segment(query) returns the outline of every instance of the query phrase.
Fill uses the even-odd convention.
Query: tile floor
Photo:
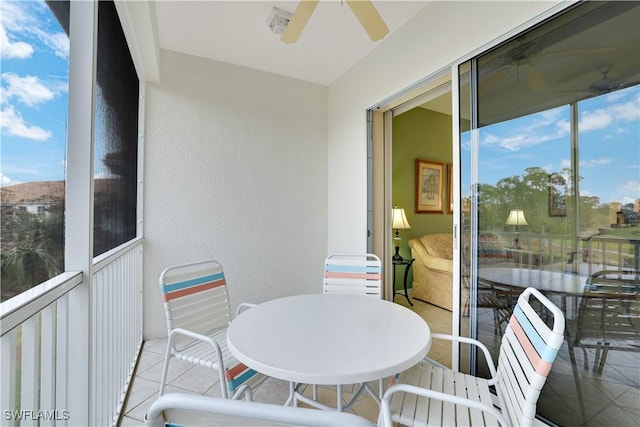
[[[602,374],[598,375],[592,371],[582,369],[584,353],[580,347],[575,349],[577,364],[578,382],[576,382],[566,339],[559,351],[537,403],[537,413],[559,426],[620,427],[640,426],[640,352],[610,351]],[[494,319],[492,310],[480,308],[478,316],[478,332],[480,341],[487,345],[495,359],[498,354],[500,341],[494,333]],[[595,349],[585,349],[589,361],[592,365],[595,355]],[[582,390],[582,403],[579,398],[578,387]]]
[[[136,374],[131,387],[120,426],[144,426],[144,415],[151,404],[157,397],[166,342],[166,338],[145,341]],[[211,371],[179,361],[172,361],[169,368],[167,392],[195,393],[211,396],[220,396],[220,388]],[[433,332],[451,333],[451,313],[447,311],[419,301],[413,301],[415,305],[411,308],[404,297],[397,295],[396,302],[412,309],[427,320]],[[264,402],[282,404],[288,397],[288,383],[270,377],[255,393],[254,400]],[[353,406],[351,411],[375,422],[378,414],[378,405],[370,398],[365,395]],[[433,343],[429,356],[443,364],[450,365],[450,343]],[[335,404],[335,391],[322,387],[319,392],[319,400],[329,404]],[[345,398],[349,397],[349,387],[345,387]],[[371,385],[377,390],[377,384]]]
[[[579,370],[584,403],[582,409],[578,397],[567,346],[563,345],[538,403],[538,413],[554,414],[552,420],[562,426],[614,426],[619,427],[640,426],[640,372],[639,353],[610,352],[602,375],[598,376],[589,371]],[[157,395],[166,340],[158,339],[145,342],[137,371],[128,399],[120,426],[134,426],[143,425],[144,414]],[[169,370],[168,392],[185,392],[216,396],[220,395],[218,383],[213,381],[211,372],[203,368],[173,361]],[[433,332],[451,333],[451,313],[432,305],[415,300],[412,308],[403,296],[397,294],[395,302],[415,311],[428,322]],[[270,378],[256,393],[254,400],[280,404],[288,397],[288,383]],[[493,312],[479,309],[479,334],[482,341],[489,346],[495,358],[498,353],[499,339],[494,335]],[[377,419],[378,407],[369,397],[362,397],[351,411],[371,420]],[[428,356],[450,367],[451,357],[450,344],[435,341]],[[335,402],[335,392],[324,388],[320,394],[320,400],[328,404]],[[582,362],[581,350],[577,350],[578,364]],[[594,360],[592,351],[588,349],[590,360]]]

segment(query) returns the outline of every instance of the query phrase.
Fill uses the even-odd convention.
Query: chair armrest
[[[223,366],[222,353],[218,342],[214,339],[208,336],[184,329],[180,328],[173,328],[169,334],[167,347],[174,349],[174,344],[173,342],[176,335],[183,335],[197,340],[206,342],[210,344],[215,350],[218,358],[219,366]]]
[[[392,386],[385,392],[381,401],[381,409],[380,416],[382,423],[382,427],[393,427],[392,417],[390,410],[390,401],[391,397],[394,393],[401,392],[409,393],[426,397],[432,398],[451,403],[464,406],[486,412],[494,416],[499,423],[505,427],[510,425],[505,419],[502,413],[492,406],[486,405],[480,402],[475,401],[460,397],[407,384],[397,384]]]
[[[206,396],[178,393],[170,393],[162,396],[152,403],[145,416],[146,426],[151,427],[164,427],[163,411],[171,409],[200,412],[225,417],[228,424],[224,424],[224,419],[219,420],[222,424],[216,424],[214,420],[209,419],[208,425],[259,425],[264,426],[266,421],[275,425],[286,425],[327,427],[331,426],[376,427],[370,421],[351,413],[328,411],[320,411],[310,408],[292,407],[263,403],[224,399]]]
[[[484,344],[477,340],[465,337],[448,335],[449,334],[432,333],[431,336],[432,338],[460,342],[476,346],[481,349],[485,357],[487,365],[490,371],[491,377],[489,380],[489,384],[494,386],[497,381],[496,374],[497,371],[490,352]]]

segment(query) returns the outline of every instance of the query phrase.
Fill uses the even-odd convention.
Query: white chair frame
[[[151,427],[165,427],[165,421],[163,415],[164,411],[176,409],[192,412],[205,413],[218,419],[206,421],[212,425],[229,425],[244,426],[285,425],[307,427],[334,427],[341,426],[364,427],[372,427],[376,425],[355,414],[331,411],[320,411],[316,409],[291,407],[247,401],[214,398],[208,396],[192,395],[177,393],[171,393],[162,396],[152,403],[145,416],[146,426]],[[175,420],[181,425],[180,421]]]
[[[557,352],[564,340],[565,319],[562,311],[535,289],[527,288],[519,297],[516,307],[503,337],[497,369],[486,346],[476,340],[442,334],[432,334],[432,338],[450,340],[477,346],[484,355],[491,375],[489,379],[479,378],[442,368],[424,361],[401,374],[400,383],[389,387],[382,398],[379,424],[390,427],[396,422],[402,425],[496,425],[508,426],[515,425],[529,426],[533,424],[536,412],[536,403]],[[529,296],[534,296],[553,316],[553,328],[549,329],[529,304]],[[489,386],[495,386],[497,397],[490,392]]]
[[[223,398],[229,398],[229,392],[233,393],[232,400],[246,394],[250,398],[251,391],[242,386],[246,381],[253,382],[253,388],[257,387],[267,378],[241,364],[233,357],[227,348],[226,334],[230,316],[230,307],[225,277],[221,264],[214,260],[207,260],[168,267],[160,274],[159,283],[164,302],[168,333],[168,338],[159,392],[160,397],[164,394],[170,360],[174,358],[216,370]],[[244,309],[254,305],[242,302],[237,308],[236,317]],[[188,341],[186,345],[179,347],[180,342]]]
[[[324,263],[323,288],[324,293],[360,294],[382,298],[382,264],[380,258],[374,254],[368,253],[359,254],[349,253],[335,253],[327,256]]]

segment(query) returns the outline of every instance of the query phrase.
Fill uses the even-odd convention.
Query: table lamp
[[[395,244],[395,254],[393,257],[393,261],[402,261],[402,258],[399,254],[399,244],[400,240],[399,231],[401,229],[409,229],[410,227],[404,211],[404,209],[395,206],[392,210],[392,228],[395,229],[395,234],[394,238]]]
[[[524,213],[520,208],[511,210],[507,219],[506,224],[515,226],[515,233],[519,232],[519,226],[522,225],[528,225],[528,224],[525,218]]]
[[[514,239],[513,246],[517,248],[519,247],[519,239],[517,235],[519,232],[519,226],[524,225],[528,225],[528,224],[525,218],[523,210],[519,209],[512,209],[510,212],[506,222],[507,225],[511,225],[515,227],[516,238]]]

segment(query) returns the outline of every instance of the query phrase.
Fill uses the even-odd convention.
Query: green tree
[[[53,212],[44,218],[25,212],[15,212],[10,215],[3,215],[2,228],[2,246],[0,255],[1,259],[2,299],[3,301],[40,283],[64,271],[63,261],[64,257],[63,247],[64,229],[62,212]]]

